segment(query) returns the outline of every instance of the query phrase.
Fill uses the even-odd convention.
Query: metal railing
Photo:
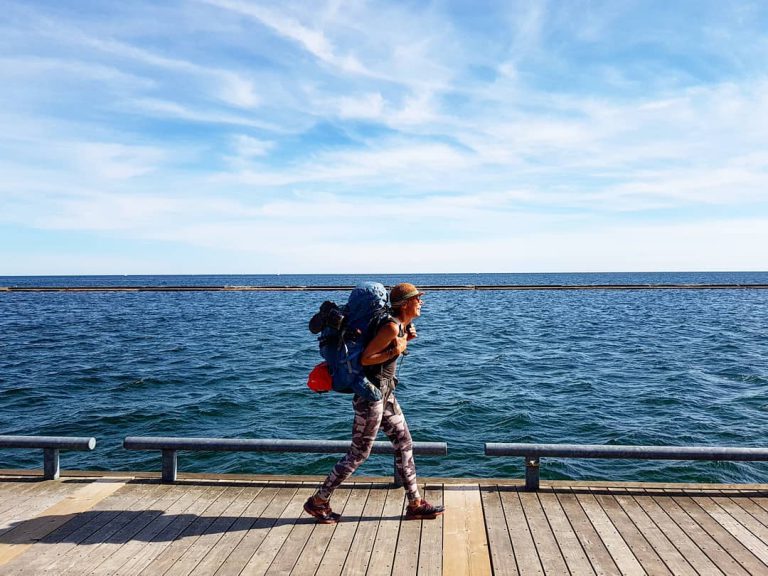
[[[768,448],[655,446],[555,444],[508,443],[485,443],[485,456],[523,456],[526,465],[525,490],[538,490],[540,481],[540,458],[545,457],[605,459],[690,460],[723,461],[768,461]],[[351,441],[271,439],[245,439],[158,437],[125,437],[123,448],[130,450],[156,450],[162,453],[162,482],[167,483],[176,481],[178,470],[177,451],[235,451],[297,453],[346,453],[350,447]],[[43,449],[43,478],[49,480],[60,477],[60,450],[89,451],[95,449],[96,439],[92,437],[24,436],[0,436],[0,449]],[[446,442],[413,442],[413,453],[419,455],[447,455]],[[396,454],[393,445],[386,441],[373,442],[372,454]],[[395,484],[402,485],[395,466],[394,478]]]
[[[612,445],[544,444],[510,443],[485,443],[485,452],[486,456],[524,456],[526,469],[525,488],[532,491],[539,488],[540,457],[583,458],[624,459],[706,460],[713,461],[768,461],[768,448],[712,447],[644,446]]]
[[[94,450],[96,443],[95,438],[81,437],[17,436],[0,436],[0,448],[29,449],[42,449],[44,458],[43,467],[43,477],[47,480],[59,479],[60,474],[60,467],[59,454],[60,450]]]
[[[232,451],[314,453],[346,453],[352,445],[350,441],[308,440],[264,439],[181,438],[176,437],[125,437],[123,447],[129,450],[160,450],[162,454],[162,483],[174,482],[177,478],[178,466],[177,452],[181,450],[196,451]],[[447,444],[443,442],[413,442],[413,454],[426,455],[447,455]],[[394,454],[395,450],[391,443],[382,441],[373,442],[372,454]],[[398,486],[402,484],[395,466],[394,481]]]

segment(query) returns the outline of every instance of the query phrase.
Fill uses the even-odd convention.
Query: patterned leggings
[[[349,451],[334,467],[316,494],[324,499],[329,499],[335,489],[355,471],[370,455],[373,443],[380,427],[388,437],[395,448],[396,468],[403,481],[409,502],[420,498],[416,480],[416,472],[413,457],[413,442],[405,418],[394,394],[390,394],[385,406],[384,401],[369,402],[355,395],[353,402],[355,414],[353,429],[352,444]]]

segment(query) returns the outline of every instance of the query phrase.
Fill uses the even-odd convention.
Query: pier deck
[[[320,480],[308,477],[186,475],[175,485],[164,485],[151,475],[87,475],[83,473],[54,481],[0,474],[0,575],[78,574],[216,575],[259,574],[392,574],[449,575],[472,574],[707,574],[768,574],[768,485],[713,485],[543,482],[540,492],[524,492],[520,481],[427,479],[425,494],[430,501],[445,503],[447,514],[433,521],[403,521],[404,491],[390,487],[385,478],[358,478],[339,489],[331,504],[344,515],[339,525],[319,525],[302,513],[302,504]]]

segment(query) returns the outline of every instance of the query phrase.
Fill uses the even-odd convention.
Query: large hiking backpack
[[[312,333],[319,334],[318,340],[321,355],[325,361],[317,366],[310,375],[307,386],[318,392],[332,390],[345,393],[355,392],[364,397],[374,399],[375,392],[365,379],[361,362],[361,356],[365,347],[375,334],[376,330],[388,316],[387,303],[387,291],[381,283],[365,282],[355,287],[350,294],[347,303],[340,308],[334,302],[327,301],[322,304],[318,313],[310,320],[309,328]]]

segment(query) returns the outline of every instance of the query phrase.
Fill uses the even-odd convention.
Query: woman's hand
[[[417,334],[415,326],[413,323],[409,323],[407,327],[406,328],[406,336],[409,341],[417,337]]]
[[[395,350],[398,356],[399,355],[406,351],[408,338],[409,337],[405,336],[401,337],[397,336],[393,344]]]

